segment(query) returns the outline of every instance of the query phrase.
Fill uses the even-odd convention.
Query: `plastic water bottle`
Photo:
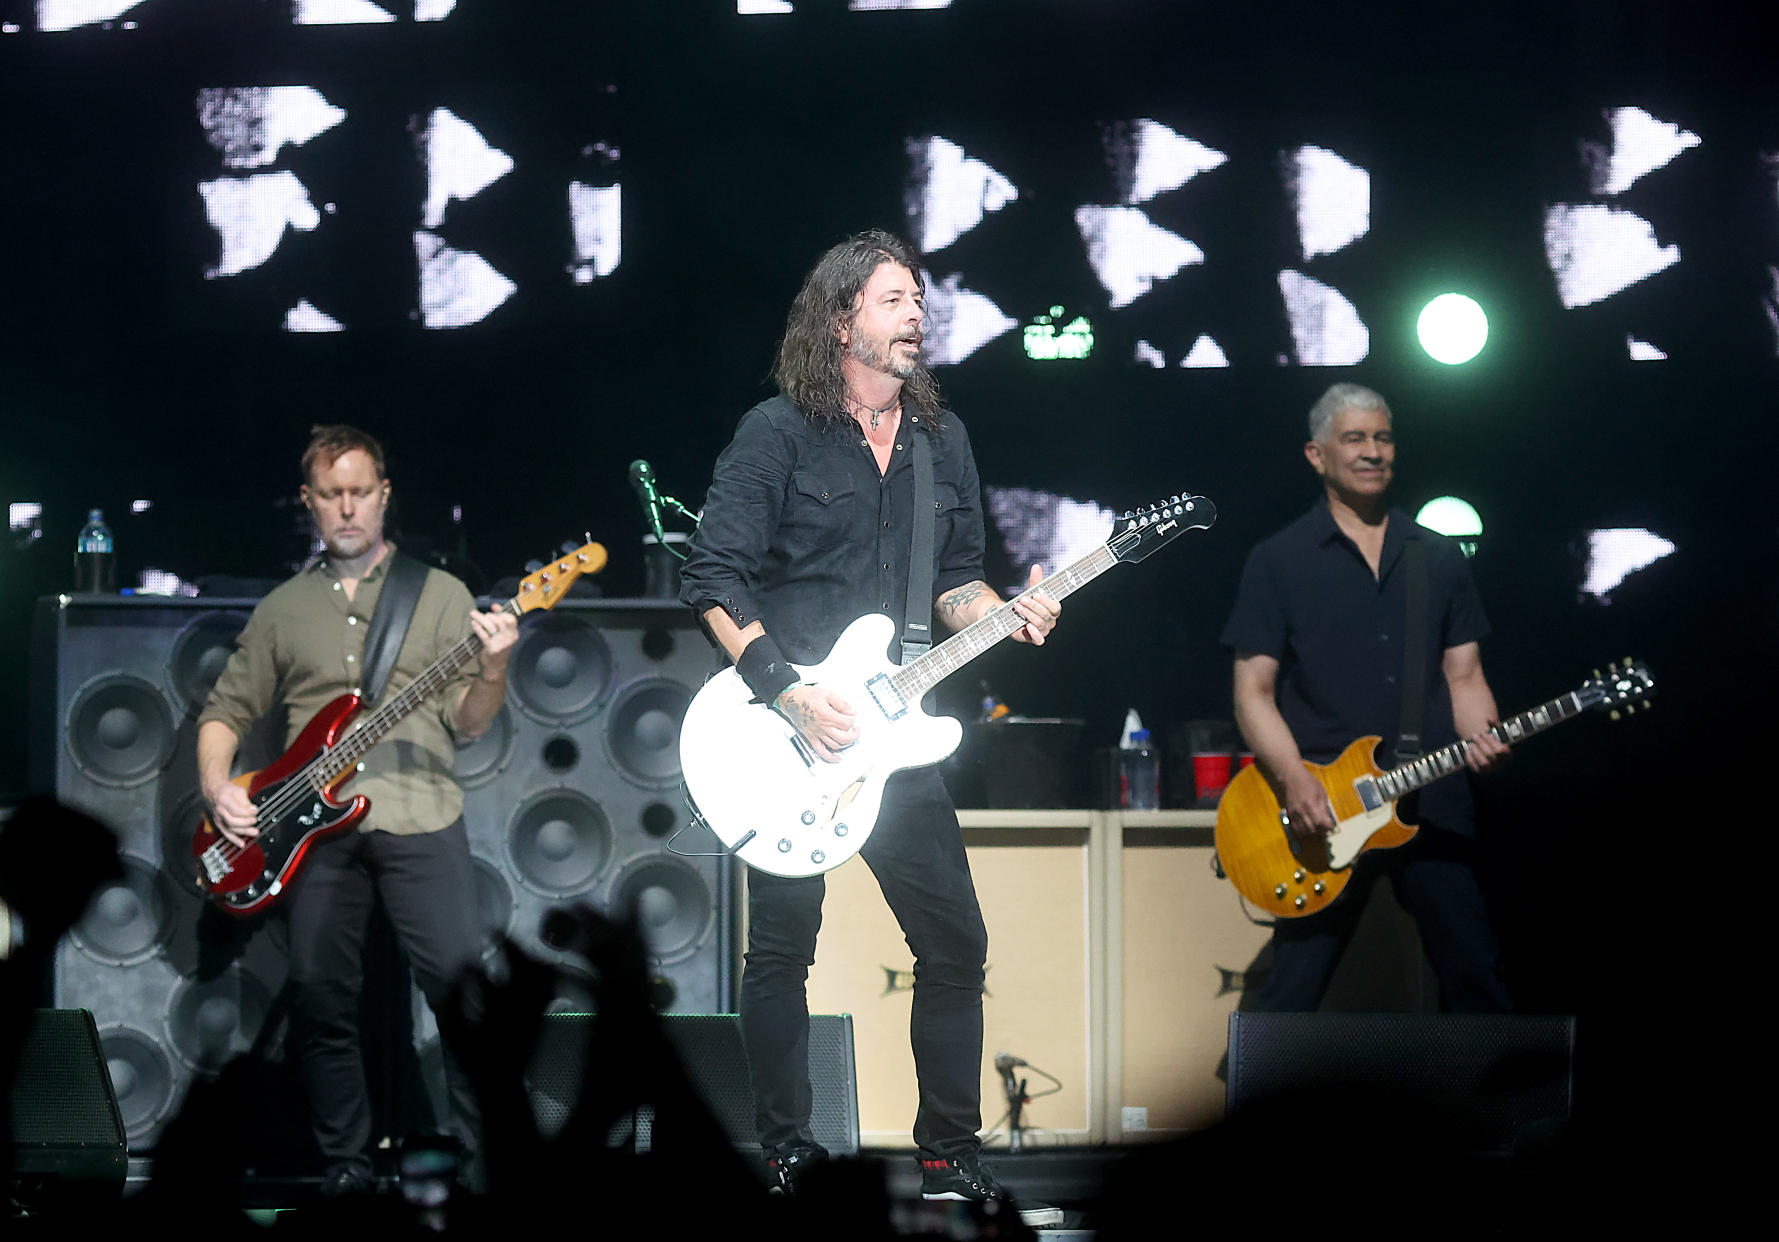
[[[112,533],[98,508],[90,510],[87,522],[78,534],[75,552],[75,592],[80,593],[116,593],[115,547]]]
[[[1160,777],[1158,754],[1151,744],[1148,729],[1136,729],[1131,732],[1128,745],[1123,748],[1120,758],[1122,797],[1122,806],[1131,809],[1158,809]]]

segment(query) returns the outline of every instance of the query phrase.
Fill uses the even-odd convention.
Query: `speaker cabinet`
[[[1005,1092],[992,1060],[1002,1050],[1060,1079],[1061,1089],[1025,1107],[1021,1123],[1055,1141],[1086,1142],[1091,1092],[1086,826],[1047,826],[1046,822],[1081,819],[1069,812],[1004,812],[1008,826],[965,829],[966,848],[990,940],[984,991],[983,1124],[1004,1136]],[[871,1146],[910,1146],[918,1095],[909,1035],[913,977],[911,952],[866,863],[855,859],[827,874],[823,921],[807,991],[811,1010],[852,1014],[857,1043],[859,1112],[864,1142]],[[1022,1069],[1035,1096],[1051,1084],[1029,1069]]]
[[[1505,1153],[1526,1125],[1568,1118],[1571,1110],[1574,1018],[1565,1016],[1370,1014],[1272,1014],[1232,1013],[1228,1029],[1228,1098],[1230,1113],[1254,1106],[1300,1105],[1305,1111],[1361,1101],[1375,1110],[1380,1104],[1436,1122],[1439,1133],[1427,1136],[1475,1153]]]
[[[260,1039],[287,972],[281,922],[272,919],[240,922],[210,908],[193,885],[188,840],[203,812],[195,761],[196,717],[256,601],[56,597],[40,601],[33,634],[31,762],[33,784],[105,822],[117,833],[125,877],[101,891],[56,953],[53,987],[57,1007],[91,1010],[130,1147],[149,1148],[195,1076],[209,1074]],[[269,719],[257,727],[241,748],[242,770],[263,766],[281,752],[281,722]]]
[[[31,1205],[46,1201],[90,1203],[93,1193],[121,1196],[128,1165],[125,1131],[93,1016],[85,1010],[37,1010],[25,1038],[11,1092],[12,1194],[15,1201]]]
[[[735,1014],[671,1015],[664,1019],[665,1029],[695,1090],[736,1147],[750,1150],[758,1148],[752,1088],[738,1018]],[[811,1128],[815,1140],[836,1155],[858,1153],[860,1136],[852,1019],[849,1015],[811,1014],[809,1034],[809,1068],[812,1091]],[[597,1017],[586,1014],[558,1014],[547,1018],[525,1082],[541,1132],[554,1135],[567,1120],[577,1100],[587,1062],[587,1049]],[[641,1150],[653,1141],[655,1121],[651,1109],[643,1109],[635,1120],[634,1141]]]

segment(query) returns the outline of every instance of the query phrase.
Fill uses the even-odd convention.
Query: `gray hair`
[[[1329,426],[1346,409],[1380,410],[1393,421],[1393,416],[1383,397],[1372,389],[1355,383],[1341,382],[1333,385],[1316,401],[1309,411],[1308,424],[1310,439],[1318,442],[1322,440]]]

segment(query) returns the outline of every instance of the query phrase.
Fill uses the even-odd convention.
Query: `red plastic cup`
[[[1234,755],[1228,752],[1200,752],[1191,755],[1195,791],[1198,798],[1207,799],[1219,796],[1227,786],[1231,778]]]
[[[1238,756],[1239,764],[1239,768],[1246,768],[1252,765],[1256,759],[1252,752],[1243,752]]]

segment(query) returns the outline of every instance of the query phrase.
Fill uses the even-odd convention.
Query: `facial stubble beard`
[[[890,342],[891,352],[887,355],[878,352],[863,337],[855,335],[848,347],[849,354],[864,367],[906,381],[913,378],[920,373],[923,363],[920,344],[916,343],[913,357],[905,361],[893,353],[893,346],[904,338],[897,337]]]

